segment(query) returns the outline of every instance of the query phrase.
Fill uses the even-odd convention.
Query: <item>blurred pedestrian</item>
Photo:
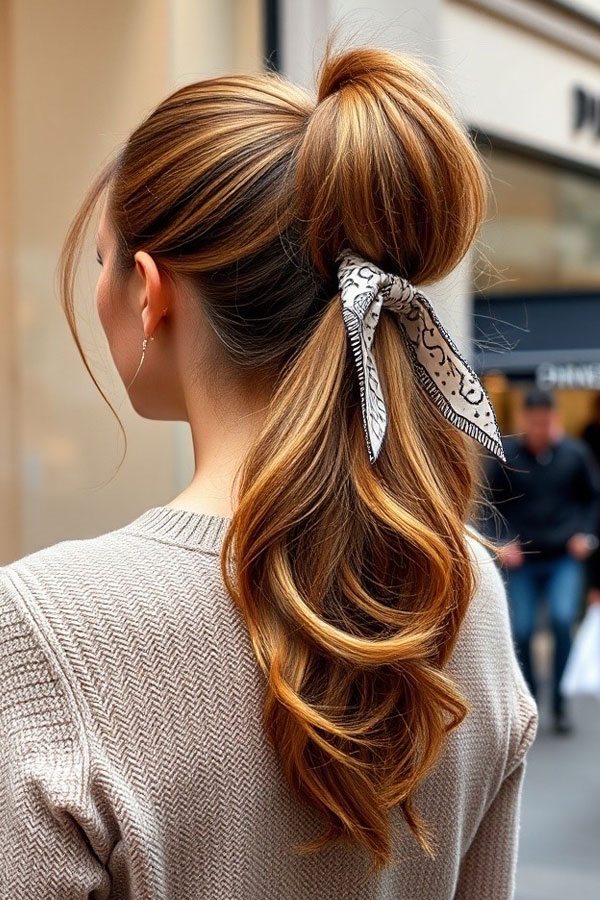
[[[592,418],[583,429],[581,437],[588,444],[600,468],[600,393],[597,393],[594,399],[593,412]],[[600,604],[600,545],[592,553],[588,561],[588,589],[587,600],[590,605],[594,603]]]
[[[577,618],[585,586],[585,561],[596,547],[600,505],[600,471],[587,445],[579,439],[566,436],[562,433],[554,399],[551,393],[533,387],[526,395],[522,412],[522,433],[505,439],[506,464],[494,458],[487,470],[490,498],[501,516],[498,555],[506,573],[510,613],[517,653],[530,688],[537,700],[538,687],[532,659],[532,640],[536,627],[538,604],[541,597],[545,597],[554,641],[551,702],[555,731],[566,734],[573,728],[560,687],[560,681],[571,647],[573,625]]]
[[[591,420],[587,423],[582,432],[582,438],[589,446],[595,457],[596,461],[600,464],[600,393],[597,393],[594,398],[593,411]]]

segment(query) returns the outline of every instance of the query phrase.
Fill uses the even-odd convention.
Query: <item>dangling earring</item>
[[[138,365],[138,367],[131,381],[126,389],[128,392],[138,374],[145,357],[145,353],[148,341],[148,338],[144,337],[142,344],[142,356]],[[149,338],[150,341],[154,341],[154,335]]]
[[[152,335],[149,339],[144,337],[142,344],[142,356],[138,365],[138,367],[131,381],[125,391],[129,391],[129,389],[133,383],[139,372],[142,364],[144,360],[146,348],[149,340],[154,341],[154,336]],[[167,313],[168,308],[166,307],[163,311],[163,315]]]

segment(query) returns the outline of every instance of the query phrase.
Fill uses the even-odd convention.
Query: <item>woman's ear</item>
[[[144,251],[139,251],[134,255],[135,267],[135,281],[133,289],[135,293],[135,298],[141,312],[145,335],[151,335],[168,308],[165,304],[165,285],[157,266],[151,255]]]

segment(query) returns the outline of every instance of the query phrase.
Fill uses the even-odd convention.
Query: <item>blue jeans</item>
[[[536,626],[538,599],[543,592],[548,605],[550,625],[554,639],[554,652],[552,686],[552,705],[555,716],[562,712],[564,704],[559,685],[571,647],[572,629],[577,618],[585,584],[586,571],[585,563],[567,554],[550,559],[535,558],[526,560],[520,567],[506,570],[506,577],[511,623],[518,657],[523,673],[533,695],[537,698],[537,686],[532,664],[531,642]]]

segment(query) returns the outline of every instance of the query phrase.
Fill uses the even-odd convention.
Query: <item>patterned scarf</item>
[[[462,356],[439,320],[426,296],[409,282],[398,275],[388,273],[347,247],[337,257],[343,317],[348,333],[358,373],[363,422],[370,461],[375,462],[383,445],[387,433],[388,415],[372,350],[373,340],[382,305],[397,313],[418,380],[431,396],[448,421],[478,441],[488,450],[505,461],[501,437],[492,405],[476,374]]]

